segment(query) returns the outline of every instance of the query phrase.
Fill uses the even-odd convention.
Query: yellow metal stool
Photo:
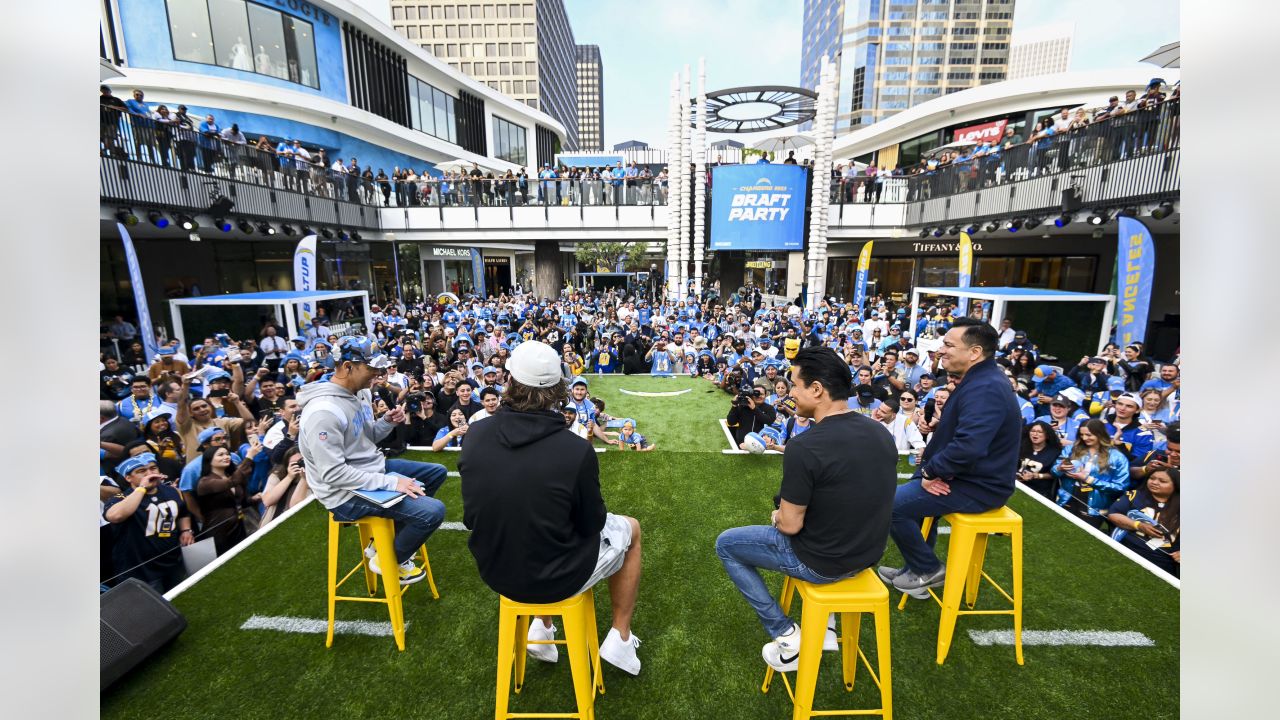
[[[404,651],[404,629],[403,596],[409,586],[401,586],[398,581],[398,563],[395,559],[394,542],[394,523],[393,519],[369,515],[354,521],[337,521],[330,512],[329,520],[327,576],[328,584],[328,621],[325,647],[332,647],[334,633],[336,602],[341,601],[387,604],[397,649]],[[337,576],[340,531],[342,527],[354,525],[358,528],[362,560],[339,580]],[[362,552],[373,541],[379,567],[393,574],[394,581],[383,583],[383,598],[375,597],[378,589],[378,575],[369,568]],[[339,588],[363,569],[368,597],[337,595]],[[420,549],[427,581],[434,599],[440,598],[431,571],[425,543]]]
[[[501,597],[500,606],[495,719],[520,718],[579,718],[583,720],[593,720],[595,693],[604,694],[605,690],[600,668],[599,645],[596,623],[593,592],[589,589],[583,593],[560,602],[547,604],[528,604]],[[508,713],[512,680],[514,675],[514,692],[518,694],[523,688],[530,621],[538,616],[561,616],[566,640],[533,641],[534,644],[549,644],[564,645],[569,657],[577,708],[577,713]]]
[[[928,593],[941,607],[936,663],[943,664],[949,651],[958,617],[962,615],[1012,615],[1014,620],[1015,657],[1019,665],[1024,664],[1022,641],[1023,602],[1022,581],[1023,519],[1006,506],[989,511],[975,514],[955,513],[944,515],[951,527],[944,588],[942,598],[931,588]],[[992,534],[1007,534],[1011,536],[1012,574],[1012,594],[995,582],[983,569],[988,536]],[[974,610],[981,582],[984,578],[1011,604],[1011,608],[996,610]],[[924,518],[922,534],[927,538],[934,518]],[[909,598],[904,592],[898,606],[903,611]],[[962,593],[967,610],[959,609]]]
[[[782,678],[793,703],[793,720],[799,720],[819,716],[846,715],[880,715],[887,720],[892,719],[892,682],[889,617],[889,592],[873,570],[868,569],[851,578],[828,584],[815,584],[787,577],[784,582],[780,604],[784,612],[789,612],[794,594],[798,591],[803,601],[800,652],[794,693],[784,672]],[[828,618],[832,612],[840,614],[842,665],[845,690],[850,693],[854,688],[858,659],[862,661],[881,694],[881,708],[845,710],[813,710],[813,703]],[[861,615],[864,611],[874,613],[879,673],[874,669],[859,645]],[[766,672],[762,690],[767,693],[775,673],[770,667]]]

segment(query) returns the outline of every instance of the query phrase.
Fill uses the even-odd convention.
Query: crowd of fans
[[[916,328],[908,328],[908,308],[872,297],[865,312],[831,298],[808,313],[795,304],[766,307],[760,292],[736,292],[725,302],[712,291],[704,301],[654,302],[641,295],[566,291],[554,301],[522,295],[464,299],[460,304],[421,303],[373,305],[368,331],[393,362],[368,388],[375,418],[402,407],[407,418],[378,445],[389,456],[409,448],[460,449],[471,425],[497,413],[508,377],[505,364],[518,343],[539,339],[557,351],[571,396],[564,410],[566,425],[586,440],[631,452],[656,448],[631,419],[611,417],[589,391],[591,374],[692,375],[734,396],[726,419],[735,443],[746,449],[753,433],[769,449],[784,451],[788,441],[812,427],[790,398],[789,362],[803,346],[831,346],[850,366],[856,383],[849,407],[882,423],[901,453],[916,459],[937,427],[955,382],[940,365],[937,350],[957,308],[944,303],[922,308]],[[305,466],[297,451],[299,390],[330,375],[342,339],[331,333],[323,306],[303,334],[287,339],[273,321],[239,341],[220,333],[187,346],[171,339],[148,364],[134,326],[118,316],[106,325],[122,349],[103,353],[100,396],[104,581],[132,575],[166,588],[177,580],[178,545],[212,536],[219,554],[308,496]],[[1007,320],[1002,323],[1000,359],[1027,423],[1018,480],[1095,526],[1109,525],[1118,541],[1170,572],[1177,573],[1180,387],[1179,365],[1149,360],[1141,343],[1105,349],[1065,369]],[[114,512],[129,487],[168,488]]]
[[[637,164],[575,168],[545,164],[531,174],[525,169],[495,173],[476,166],[444,172],[412,167],[375,168],[354,158],[328,157],[325,148],[306,147],[298,138],[247,137],[236,123],[223,127],[211,113],[201,118],[189,117],[187,107],[148,104],[142,90],[134,90],[129,100],[118,99],[107,85],[100,86],[100,153],[105,157],[125,159],[374,206],[654,205],[666,205],[669,186],[666,167],[656,173]]]

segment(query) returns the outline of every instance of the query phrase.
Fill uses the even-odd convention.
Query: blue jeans
[[[890,536],[898,547],[909,570],[919,574],[933,573],[942,566],[933,549],[937,534],[937,523],[933,523],[928,539],[922,536],[921,525],[925,517],[937,517],[952,512],[975,513],[992,509],[954,490],[954,485],[951,493],[946,495],[933,495],[924,490],[918,478],[898,487],[895,495]]]
[[[725,530],[716,540],[716,551],[728,575],[757,614],[765,631],[773,639],[789,631],[793,623],[770,594],[757,568],[779,571],[788,576],[813,583],[827,584],[852,576],[856,571],[836,577],[827,577],[814,572],[798,559],[793,550],[789,536],[770,526],[746,526]]]
[[[445,516],[445,505],[433,496],[447,477],[447,469],[442,465],[397,459],[391,459],[386,462],[386,472],[394,472],[419,480],[424,486],[427,497],[406,498],[390,508],[383,508],[354,496],[342,504],[332,509],[333,516],[339,521],[353,521],[369,515],[391,518],[394,522],[396,534],[394,544],[397,562],[402,563],[410,558],[442,523]]]

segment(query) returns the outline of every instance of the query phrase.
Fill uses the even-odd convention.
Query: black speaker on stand
[[[100,596],[100,645],[101,689],[104,690],[186,629],[187,621],[163,596],[145,583],[131,577]]]

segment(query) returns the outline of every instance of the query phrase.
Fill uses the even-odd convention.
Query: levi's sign
[[[722,165],[712,169],[712,201],[711,238],[713,250],[802,250],[803,234],[806,204],[805,188],[808,175],[806,168],[796,165],[755,163],[744,165]]]
[[[998,141],[1002,136],[1008,123],[1007,119],[971,126],[954,131],[954,141],[963,141],[979,143]]]

